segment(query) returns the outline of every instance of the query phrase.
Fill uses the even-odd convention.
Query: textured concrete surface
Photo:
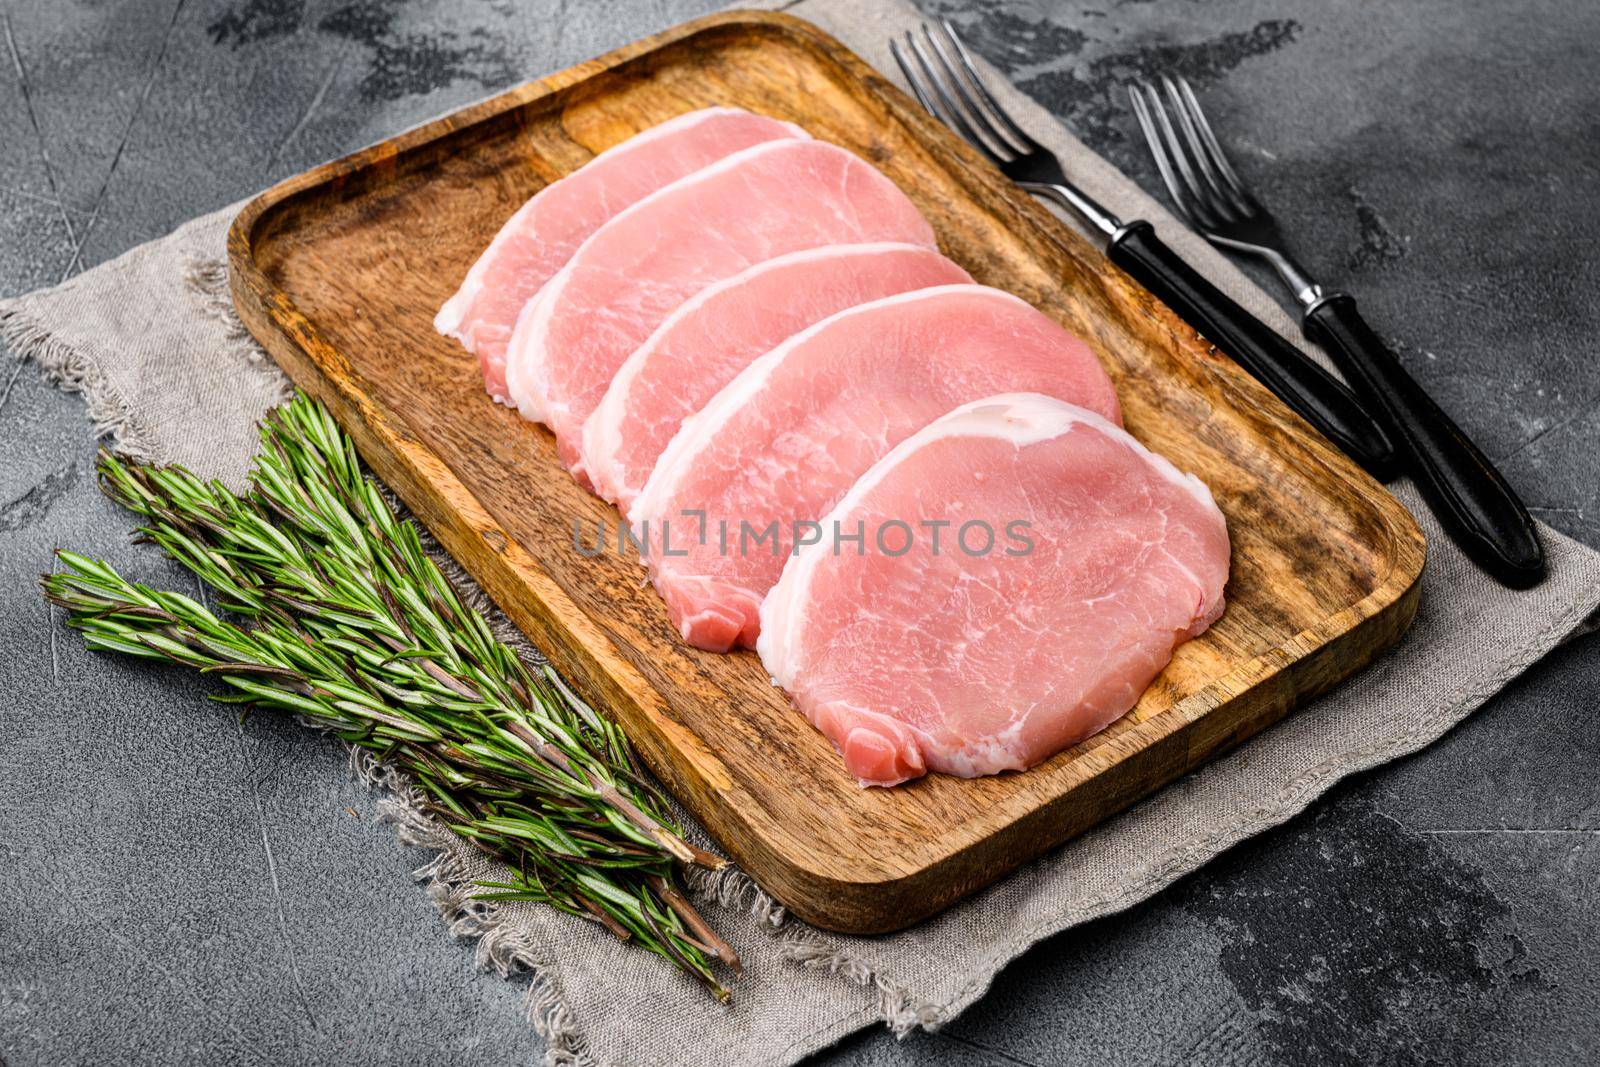
[[[156,582],[186,580],[125,541],[129,522],[95,494],[81,401],[53,392],[31,368],[0,366],[0,815],[0,1060],[7,1064],[131,1062],[531,1062],[540,1043],[518,1014],[521,986],[473,973],[469,948],[451,941],[405,873],[423,857],[397,846],[330,746],[264,718],[242,722],[202,698],[208,687],[182,673],[87,655],[38,600],[31,582],[57,544],[91,549]],[[1057,4],[938,2],[986,53],[1114,161],[1154,187],[1117,88],[1128,76],[1176,68],[1191,77],[1316,270],[1354,290],[1418,375],[1485,446],[1547,522],[1600,545],[1600,376],[1592,363],[1600,311],[1594,288],[1600,141],[1600,9],[1589,0],[1463,5],[1447,0],[1086,0]],[[1348,783],[1293,824],[1246,844],[1142,907],[1044,943],[1008,970],[980,1006],[942,1035],[863,1034],[823,1059],[831,1063],[1585,1062],[1600,1054],[1600,726],[1600,639],[1561,649],[1428,752]],[[0,0],[0,293],[15,293],[68,276],[272,181],[533,74],[570,63],[714,6],[717,0],[343,3],[332,0]]]

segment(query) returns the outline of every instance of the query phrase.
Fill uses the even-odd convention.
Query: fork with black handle
[[[1545,576],[1545,559],[1533,519],[1495,467],[1416,382],[1363,319],[1349,294],[1324,290],[1290,254],[1273,218],[1232,167],[1186,80],[1162,78],[1163,94],[1146,82],[1129,88],[1133,107],[1163,180],[1180,212],[1201,233],[1221,248],[1262,258],[1272,267],[1299,302],[1305,336],[1325,349],[1354,384],[1396,442],[1423,495],[1452,538],[1477,565],[1509,588],[1528,588]]]
[[[1072,210],[1104,238],[1107,256],[1226,355],[1230,356],[1376,478],[1387,481],[1399,471],[1392,442],[1351,391],[1260,320],[1204,279],[1159,239],[1148,221],[1122,222],[1067,179],[1056,156],[1022,131],[992,96],[954,28],[945,20],[935,30],[926,25],[891,44],[891,50],[923,108],[973,145],[1019,186]]]

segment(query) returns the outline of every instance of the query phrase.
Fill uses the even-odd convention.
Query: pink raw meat
[[[823,246],[769,260],[701,291],[674,311],[624,363],[584,427],[582,458],[596,492],[626,511],[641,490],[660,455],[684,419],[696,412],[746,365],[792,335],[834,313],[879,298],[920,288],[971,281],[964,270],[932,249],[901,243]]]
[[[861,478],[824,521],[868,530],[866,554],[832,554],[826,544],[811,545],[789,561],[763,606],[759,652],[769,673],[840,752],[849,771],[865,785],[892,785],[934,770],[966,777],[1025,769],[1096,733],[1127,712],[1170,659],[1176,645],[1200,633],[1221,614],[1229,563],[1228,529],[1207,488],[1098,415],[1034,393],[995,397],[961,407],[901,443]],[[903,555],[889,555],[907,542],[893,522],[936,519],[950,522],[941,554],[920,534]],[[874,532],[888,530],[888,552],[878,550]],[[983,554],[986,527],[996,533],[991,551]]]
[[[820,141],[780,140],[748,148],[682,179],[624,210],[590,237],[520,315],[507,358],[508,391],[524,417],[543,422],[555,432],[562,462],[586,482],[580,453],[582,424],[598,403],[621,364],[675,308],[703,288],[776,256],[821,245],[890,241],[937,247],[932,229],[910,201],[883,174],[848,151]]]
[[[457,293],[444,304],[434,322],[439,333],[455,338],[478,356],[487,391],[497,400],[506,400],[505,353],[516,319],[525,303],[563,266],[582,241],[623,208],[670,183],[732,153],[768,140],[808,137],[799,127],[739,109],[721,107],[689,112],[647,130],[603,152],[569,176],[550,184],[525,203],[505,224],[471,268]]]
[[[1059,396],[1120,422],[1118,400],[1106,374],[1084,343],[1022,300],[998,289],[957,284],[893,296],[838,313],[788,340],[747,367],[676,434],[628,515],[648,551],[651,575],[678,630],[691,645],[717,651],[754,644],[759,630],[758,605],[779,575],[794,540],[794,523],[819,519],[865,470],[903,439],[959,404],[1003,392],[1027,391]],[[776,527],[772,540],[757,537]]]

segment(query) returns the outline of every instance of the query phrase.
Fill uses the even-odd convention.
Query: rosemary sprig
[[[219,605],[247,623],[236,626],[189,597],[132,583],[103,563],[63,550],[65,570],[42,578],[46,597],[63,608],[90,648],[176,662],[219,676],[231,690],[218,698],[297,714],[407,771],[437,818],[512,869],[512,881],[481,886],[486,900],[532,900],[590,918],[680,966],[725,998],[711,961],[739,967],[737,955],[700,917],[675,885],[677,863],[717,868],[723,861],[685,842],[642,772],[622,731],[579,699],[546,664],[532,668],[500,640],[427,555],[415,525],[396,516],[373,481],[363,474],[352,443],[322,406],[301,395],[267,417],[250,487],[240,495],[180,468],[139,466],[102,451],[97,464],[103,490],[146,520],[139,533],[214,589]]]

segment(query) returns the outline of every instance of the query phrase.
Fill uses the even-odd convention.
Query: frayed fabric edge
[[[279,387],[275,403],[287,403],[295,395],[295,386],[288,376],[270,360],[266,351],[255,339],[235,309],[229,285],[228,265],[223,261],[193,254],[185,260],[182,275],[183,286],[195,297],[195,306],[203,316],[219,325],[223,331],[222,343],[225,351],[259,374],[270,374],[278,381]]]
[[[694,893],[730,910],[744,908],[759,925],[771,928],[779,941],[782,958],[807,970],[822,971],[876,991],[878,1016],[898,1040],[917,1029],[934,1030],[943,1021],[938,1005],[918,1000],[908,989],[889,982],[871,964],[837,946],[829,944],[819,932],[801,922],[791,921],[786,909],[740,869],[731,864],[715,872],[697,870],[689,873],[686,880]]]
[[[779,929],[787,924],[788,916],[785,908],[756,884],[744,871],[730,863],[715,871],[694,868],[684,873],[687,886],[694,895],[713,901],[720,907],[730,910],[744,909],[759,925]]]
[[[897,1039],[903,1039],[916,1030],[936,1031],[946,1019],[940,1006],[914,996],[907,988],[892,983],[870,964],[856,956],[828,943],[815,931],[801,924],[790,924],[781,934],[783,958],[808,970],[825,972],[860,986],[873,988],[876,994],[878,1017]]]
[[[381,820],[392,825],[401,844],[433,850],[435,856],[412,873],[415,880],[421,882],[452,936],[475,942],[474,963],[481,970],[492,971],[504,979],[525,973],[532,979],[521,1008],[545,1044],[544,1067],[595,1067],[596,1061],[556,981],[544,963],[537,943],[500,918],[498,905],[473,898],[473,880],[457,853],[455,835],[425,812],[419,793],[403,773],[381,762],[365,750],[349,747],[349,762],[354,778],[383,795],[378,807]]]
[[[73,346],[64,342],[29,312],[24,299],[0,302],[0,341],[17,360],[33,362],[43,370],[47,379],[61,391],[82,394],[86,401],[93,430],[98,439],[110,439],[122,453],[143,462],[160,462],[162,458],[156,449],[152,435],[144,428],[125,399],[110,385],[96,364]]]
[[[196,306],[202,315],[220,326],[224,332],[224,341],[230,353],[238,356],[251,366],[264,366],[267,362],[267,352],[255,339],[235,309],[229,285],[228,265],[221,260],[200,256],[190,256],[185,260],[181,277],[185,288],[197,297]],[[293,386],[285,380],[284,401],[293,395]]]

